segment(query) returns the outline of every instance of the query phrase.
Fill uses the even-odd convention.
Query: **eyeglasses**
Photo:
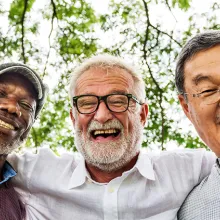
[[[220,94],[220,89],[208,89],[210,90],[205,90],[199,93],[195,94],[183,93],[183,95],[192,95],[192,97],[196,97],[201,98],[204,104],[210,105],[208,104],[213,104],[219,101],[220,97],[219,92]]]
[[[113,112],[119,113],[124,112],[128,109],[129,105],[131,99],[135,101],[137,103],[141,105],[143,104],[138,101],[136,97],[131,94],[110,94],[105,96],[87,95],[82,95],[73,97],[73,103],[76,107],[79,113],[84,114],[89,114],[93,113],[97,110],[99,106],[101,101],[104,101],[105,104],[110,111]]]

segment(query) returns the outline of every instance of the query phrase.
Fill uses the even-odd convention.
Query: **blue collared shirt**
[[[3,179],[0,183],[0,185],[7,181],[11,178],[15,176],[17,174],[16,172],[10,164],[6,161],[3,167]]]

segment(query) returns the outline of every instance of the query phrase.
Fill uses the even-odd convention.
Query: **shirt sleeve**
[[[213,152],[204,150],[203,157],[202,156],[201,170],[200,175],[198,180],[199,184],[204,178],[210,174],[212,168],[215,163],[217,158],[216,156]]]
[[[13,153],[14,154],[9,155],[7,159],[17,172],[16,178],[13,178],[13,184],[20,189],[31,190],[34,188],[39,187],[39,191],[44,187],[48,186],[49,182],[53,182],[54,176],[54,172],[63,172],[66,167],[75,167],[77,163],[73,154],[65,153],[60,156],[56,155],[53,151],[47,148],[40,148],[37,154],[27,152],[22,155],[17,154]]]
[[[19,186],[23,188],[23,187],[27,187],[31,176],[35,165],[38,159],[38,154],[34,154],[29,152],[27,152],[23,154],[22,155],[14,153],[8,155],[7,159],[9,162],[17,172],[18,173],[14,179],[13,177],[13,183],[15,186]]]

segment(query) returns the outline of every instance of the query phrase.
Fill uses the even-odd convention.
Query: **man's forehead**
[[[76,82],[76,85],[83,83],[86,81],[91,81],[91,82],[95,81],[99,81],[101,83],[102,81],[109,80],[106,82],[110,82],[110,80],[115,80],[117,83],[117,80],[132,80],[132,77],[130,73],[129,73],[125,70],[117,67],[113,68],[107,68],[107,69],[100,67],[94,67],[92,68],[87,70],[80,75]]]
[[[186,72],[187,70],[199,68],[204,66],[208,64],[213,65],[211,64],[219,63],[220,65],[220,45],[218,45],[211,48],[197,52],[195,55],[186,62],[184,70],[185,68]]]
[[[194,55],[191,59],[187,61],[184,67],[184,75],[186,79],[190,79],[195,83],[193,84],[198,85],[200,82],[211,81],[216,79],[219,78],[220,66],[220,47],[219,45],[209,49],[201,51]]]
[[[79,94],[89,93],[94,92],[94,89],[97,93],[99,91],[104,93],[108,93],[108,91],[113,90],[117,90],[121,89],[126,93],[129,88],[131,89],[133,85],[133,80],[132,76],[128,72],[123,69],[118,68],[110,69],[96,68],[92,68],[81,75],[76,82],[75,90],[74,93],[78,95]]]

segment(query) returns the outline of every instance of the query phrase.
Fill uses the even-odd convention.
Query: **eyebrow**
[[[202,82],[205,81],[212,81],[212,77],[210,76],[200,74],[198,75],[194,78],[192,80],[195,85],[197,85]]]

